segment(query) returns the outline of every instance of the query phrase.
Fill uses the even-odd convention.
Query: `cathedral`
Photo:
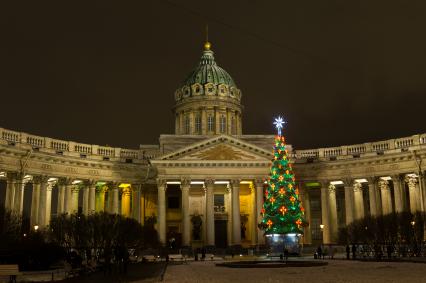
[[[137,149],[118,148],[68,141],[0,128],[0,204],[29,218],[32,227],[46,228],[52,216],[64,213],[77,213],[90,214],[101,211],[132,217],[142,224],[153,219],[161,244],[166,245],[172,238],[179,247],[200,247],[205,246],[223,248],[232,246],[253,247],[264,244],[263,231],[258,228],[264,196],[264,184],[270,168],[274,135],[247,135],[242,132],[243,93],[228,73],[217,65],[210,43],[206,42],[197,65],[174,93],[175,134],[160,135],[158,145],[142,145]],[[424,160],[426,156],[426,133],[412,136],[358,144],[300,150],[288,148],[309,226],[304,227],[303,244],[336,243],[339,228],[365,216],[407,211],[426,211],[426,192]]]

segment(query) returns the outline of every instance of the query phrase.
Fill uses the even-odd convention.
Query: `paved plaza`
[[[422,263],[375,262],[345,261],[347,260],[330,260],[328,266],[317,267],[293,268],[255,268],[251,269],[243,268],[238,268],[216,267],[214,262],[191,262],[190,264],[172,265],[168,265],[163,282],[183,283],[190,282],[242,282],[246,283],[253,282],[284,282],[288,283],[295,282],[334,282],[355,282],[359,283],[368,282],[426,282],[426,264]]]

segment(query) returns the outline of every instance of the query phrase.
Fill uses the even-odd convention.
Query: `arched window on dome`
[[[198,134],[202,133],[201,132],[201,118],[200,114],[197,114],[195,117],[195,132]]]
[[[184,124],[185,126],[185,134],[190,134],[190,118],[187,114],[187,116],[185,116]]]
[[[209,133],[210,132],[214,131],[214,118],[211,114],[210,116],[209,114],[207,123],[208,129]]]
[[[231,118],[231,133],[234,135],[236,135],[236,129],[235,122],[235,118],[233,115]]]
[[[223,115],[221,115],[220,120],[220,131],[221,133],[225,133],[226,131],[226,117]]]

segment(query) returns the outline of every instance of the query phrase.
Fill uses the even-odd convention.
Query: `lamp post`
[[[37,232],[39,228],[39,226],[38,225],[34,225],[34,231]]]

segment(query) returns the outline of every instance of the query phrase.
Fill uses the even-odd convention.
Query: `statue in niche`
[[[201,216],[197,214],[198,215],[193,215],[191,219],[192,225],[193,227],[192,232],[192,236],[193,240],[201,240],[201,232],[202,220]]]

